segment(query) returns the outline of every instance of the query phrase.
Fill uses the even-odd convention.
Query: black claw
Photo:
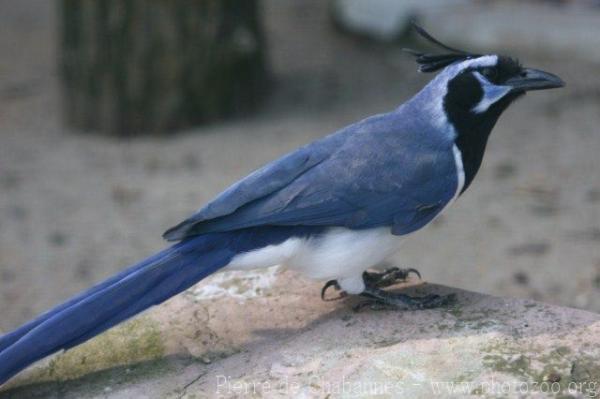
[[[398,280],[405,280],[409,277],[410,273],[414,273],[419,279],[422,279],[420,272],[416,269],[412,268],[402,269],[397,268],[393,268],[385,271],[384,273],[392,276]]]
[[[398,282],[402,282],[406,281],[410,273],[414,273],[420,279],[422,278],[420,272],[414,268],[402,269],[397,267],[389,268],[382,272],[364,272],[363,275],[366,284],[372,286],[381,288],[390,286],[395,284]]]
[[[323,287],[321,293],[321,299],[324,301],[333,301],[341,299],[345,297],[346,296],[345,292],[342,291],[337,297],[327,299],[325,298],[325,294],[328,289],[333,286],[338,292],[341,288],[336,280],[329,280]]]
[[[421,281],[422,279],[422,277],[420,273],[417,269],[411,268],[409,268],[404,270],[406,273],[406,277],[408,277],[408,276],[411,272],[415,274]]]

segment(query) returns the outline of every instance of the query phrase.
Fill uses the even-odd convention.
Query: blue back
[[[451,131],[443,131],[428,118],[427,92],[421,92],[410,101],[392,112],[371,117],[349,126],[333,134],[309,144],[261,168],[231,187],[191,217],[165,233],[165,239],[179,240],[193,235],[267,225],[341,226],[356,229],[389,226],[395,235],[407,234],[422,227],[434,218],[455,195],[457,188],[457,174],[453,152],[454,136]]]

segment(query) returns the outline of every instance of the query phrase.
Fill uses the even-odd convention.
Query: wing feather
[[[396,114],[390,113],[369,118],[332,135],[312,143],[256,171],[227,190],[187,220],[168,230],[163,236],[169,240],[180,240],[190,236],[212,232],[235,230],[262,225],[340,226],[355,229],[389,226],[393,234],[402,235],[419,229],[432,220],[454,196],[457,186],[456,173],[451,141],[423,141],[428,134],[405,124]]]
[[[216,198],[189,218],[169,229],[163,234],[164,238],[170,241],[180,240],[186,237],[193,226],[205,221],[218,218],[232,213],[245,204],[255,201],[284,187],[301,174],[319,163],[324,159],[324,155],[313,154],[304,147],[260,168],[226,190]]]

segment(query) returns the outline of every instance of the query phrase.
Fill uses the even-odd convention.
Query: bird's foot
[[[380,272],[363,272],[363,280],[365,284],[365,289],[360,295],[369,299],[353,307],[355,311],[368,307],[373,310],[411,310],[428,309],[450,305],[455,302],[456,296],[453,294],[442,296],[434,294],[418,297],[414,297],[400,293],[391,292],[381,289],[407,280],[411,272],[421,278],[420,273],[415,269],[402,269],[396,267]],[[341,290],[340,286],[336,280],[330,280],[323,287],[321,293],[322,300],[327,301],[332,301],[341,299],[347,296],[345,292]],[[340,292],[338,296],[330,298],[325,297],[327,290],[331,287]]]
[[[355,306],[353,310],[358,311],[365,307],[368,307],[373,310],[411,310],[428,309],[450,305],[455,302],[456,298],[455,294],[442,296],[434,294],[418,297],[413,297],[405,294],[390,292],[371,286],[367,285],[361,296],[367,297],[367,300]]]
[[[401,269],[397,267],[393,267],[387,269],[382,272],[371,272],[365,271],[363,274],[363,278],[365,285],[380,288],[384,288],[400,282],[405,282],[410,274],[413,273],[421,280],[421,275],[419,271],[413,268]]]
[[[393,267],[384,270],[383,272],[369,272],[365,271],[363,274],[363,278],[365,285],[377,288],[384,288],[400,282],[405,282],[410,274],[413,273],[421,280],[421,275],[418,270],[413,268],[401,269],[397,267]],[[333,301],[341,299],[347,296],[345,292],[341,290],[337,280],[329,280],[323,287],[321,293],[321,297],[323,301]],[[327,291],[331,287],[340,292],[338,296],[330,298],[326,298],[325,295]]]

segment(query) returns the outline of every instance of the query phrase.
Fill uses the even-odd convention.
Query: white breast
[[[226,269],[248,269],[280,265],[300,272],[310,278],[321,280],[337,279],[343,289],[350,293],[360,293],[364,288],[362,281],[362,274],[366,269],[375,267],[383,262],[398,250],[401,238],[391,234],[389,227],[385,227],[363,230],[353,230],[338,227],[329,229],[322,235],[308,239],[292,238],[278,245],[269,246],[235,256]]]

